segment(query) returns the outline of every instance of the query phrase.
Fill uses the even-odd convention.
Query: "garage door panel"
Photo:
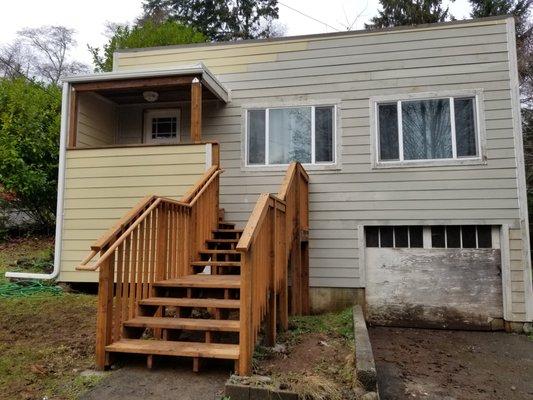
[[[501,280],[501,257],[499,249],[430,249],[400,248],[366,248],[367,276],[366,294],[368,317],[374,324],[405,326],[421,326],[441,328],[480,329],[492,329],[503,315]]]

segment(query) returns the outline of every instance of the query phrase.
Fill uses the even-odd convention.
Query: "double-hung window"
[[[306,106],[247,109],[246,120],[246,165],[251,166],[285,165],[293,161],[298,161],[304,164],[333,164],[335,160],[335,107],[328,105],[323,106]]]
[[[378,101],[374,103],[375,109],[377,156],[378,163],[383,165],[399,163],[412,164],[429,161],[479,160],[481,150],[476,95],[471,95],[452,96],[386,101]]]

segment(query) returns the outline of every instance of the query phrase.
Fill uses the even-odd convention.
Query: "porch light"
[[[143,93],[143,97],[146,101],[151,102],[156,102],[159,96],[157,92],[153,91],[144,91]]]

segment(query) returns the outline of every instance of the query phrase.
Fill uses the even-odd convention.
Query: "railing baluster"
[[[150,259],[150,254],[151,232],[151,225],[152,215],[151,213],[147,216],[144,230],[145,234],[144,239],[144,263],[143,267],[142,290],[142,299],[149,297],[149,281]]]
[[[139,226],[139,235],[138,254],[139,252],[138,261],[137,273],[136,284],[136,299],[137,303],[142,299],[143,279],[143,271],[145,268],[145,230],[146,220],[143,220]],[[137,309],[137,304],[135,305],[136,309]]]
[[[136,274],[138,259],[138,230],[137,228],[133,230],[132,236],[131,255],[130,279],[129,286],[129,309],[128,318],[130,319],[135,316],[135,307],[136,285]]]
[[[116,249],[117,259],[117,266],[116,279],[115,290],[114,323],[114,340],[118,340],[122,336],[121,332],[122,314],[122,295],[123,273],[123,253],[124,249],[122,244]]]
[[[122,289],[122,315],[121,320],[123,321],[127,319],[128,313],[129,284],[130,280],[130,274],[131,252],[131,236],[127,236],[129,237],[125,240],[124,263],[124,277]]]

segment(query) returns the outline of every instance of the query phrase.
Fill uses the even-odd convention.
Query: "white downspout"
[[[36,279],[49,280],[54,279],[58,276],[60,269],[60,261],[62,237],[63,213],[64,184],[66,151],[67,129],[69,111],[68,106],[69,93],[70,87],[66,81],[63,85],[62,97],[60,135],[59,161],[58,172],[58,186],[57,197],[56,220],[55,239],[54,262],[53,270],[50,274],[15,272],[6,272],[5,275],[7,278],[28,279]]]

